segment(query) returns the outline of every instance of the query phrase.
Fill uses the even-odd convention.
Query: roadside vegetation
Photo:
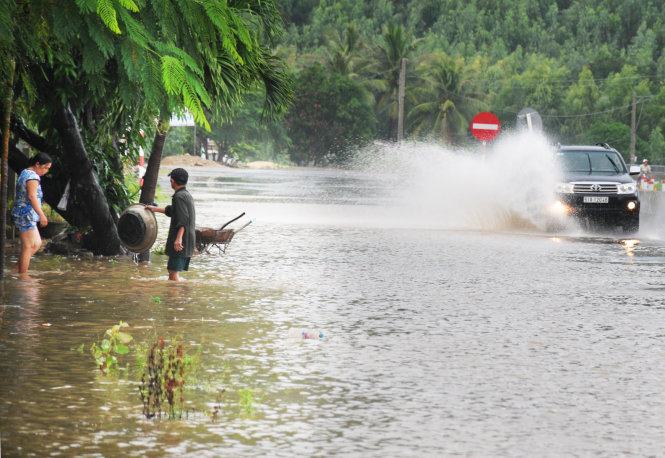
[[[128,323],[121,321],[106,330],[99,340],[90,344],[89,349],[100,376],[106,382],[129,383],[136,386],[137,391],[133,391],[141,401],[143,415],[148,419],[184,420],[191,415],[204,415],[214,422],[220,419],[222,413],[251,417],[257,413],[257,393],[251,386],[251,380],[241,377],[235,381],[231,376],[231,367],[227,361],[222,362],[218,378],[208,378],[202,364],[203,347],[199,345],[194,349],[184,341],[182,335],[169,338],[153,332],[146,341],[137,342]],[[85,354],[86,343],[71,350]],[[155,303],[161,303],[160,297],[152,297]],[[231,396],[224,396],[228,391]]]
[[[288,63],[295,80],[295,100],[285,119],[262,127],[258,118],[246,115],[259,109],[260,97],[251,98],[227,124],[213,127],[212,137],[225,153],[234,154],[234,144],[257,151],[255,159],[270,160],[287,155],[292,162],[303,165],[343,163],[353,148],[375,140],[395,140],[397,131],[397,94],[400,60],[406,57],[405,137],[458,145],[474,141],[468,134],[469,119],[480,110],[496,112],[505,128],[515,125],[516,113],[528,106],[540,112],[546,130],[555,142],[582,143],[608,142],[625,155],[629,154],[632,100],[636,107],[636,155],[665,165],[665,3],[659,0],[534,0],[504,0],[496,2],[445,0],[366,1],[334,0],[286,0],[278,2],[287,29],[278,42],[278,54]]]
[[[44,200],[54,209],[70,183],[69,206],[59,212],[70,224],[86,234],[83,246],[96,254],[113,255],[121,252],[116,222],[119,211],[127,207],[133,198],[123,180],[124,166],[137,163],[139,146],[150,152],[140,201],[153,202],[163,144],[168,134],[170,117],[188,110],[202,131],[211,131],[211,124],[224,122],[234,107],[240,104],[244,96],[262,88],[261,112],[265,119],[271,119],[285,110],[291,98],[291,86],[284,62],[274,55],[273,47],[282,27],[274,0],[232,2],[173,0],[84,0],[56,2],[39,0],[28,2],[9,0],[0,9],[0,84],[5,124],[2,130],[10,166],[15,172],[25,168],[31,151],[47,152],[54,160],[50,173],[43,181]]]

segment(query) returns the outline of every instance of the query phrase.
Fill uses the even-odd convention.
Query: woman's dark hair
[[[52,163],[52,159],[48,154],[40,152],[33,156],[29,159],[29,166],[33,166],[38,163],[41,165]]]

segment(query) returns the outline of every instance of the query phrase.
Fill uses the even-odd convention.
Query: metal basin
[[[141,253],[150,249],[156,240],[157,234],[157,221],[153,212],[149,211],[142,204],[134,204],[127,208],[120,216],[118,223],[118,231],[120,239],[123,245],[129,250],[136,253]]]

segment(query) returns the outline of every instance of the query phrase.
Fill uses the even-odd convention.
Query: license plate
[[[607,196],[603,197],[599,196],[586,196],[582,199],[584,203],[607,203],[609,202],[609,198]]]

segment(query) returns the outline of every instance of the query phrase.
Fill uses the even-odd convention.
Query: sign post
[[[477,139],[483,142],[483,144],[494,139],[500,132],[501,128],[500,122],[497,116],[490,112],[481,112],[476,114],[472,120],[469,128],[472,135]]]
[[[517,123],[518,127],[528,131],[541,132],[543,126],[541,117],[536,110],[528,107],[521,110],[517,115]]]

